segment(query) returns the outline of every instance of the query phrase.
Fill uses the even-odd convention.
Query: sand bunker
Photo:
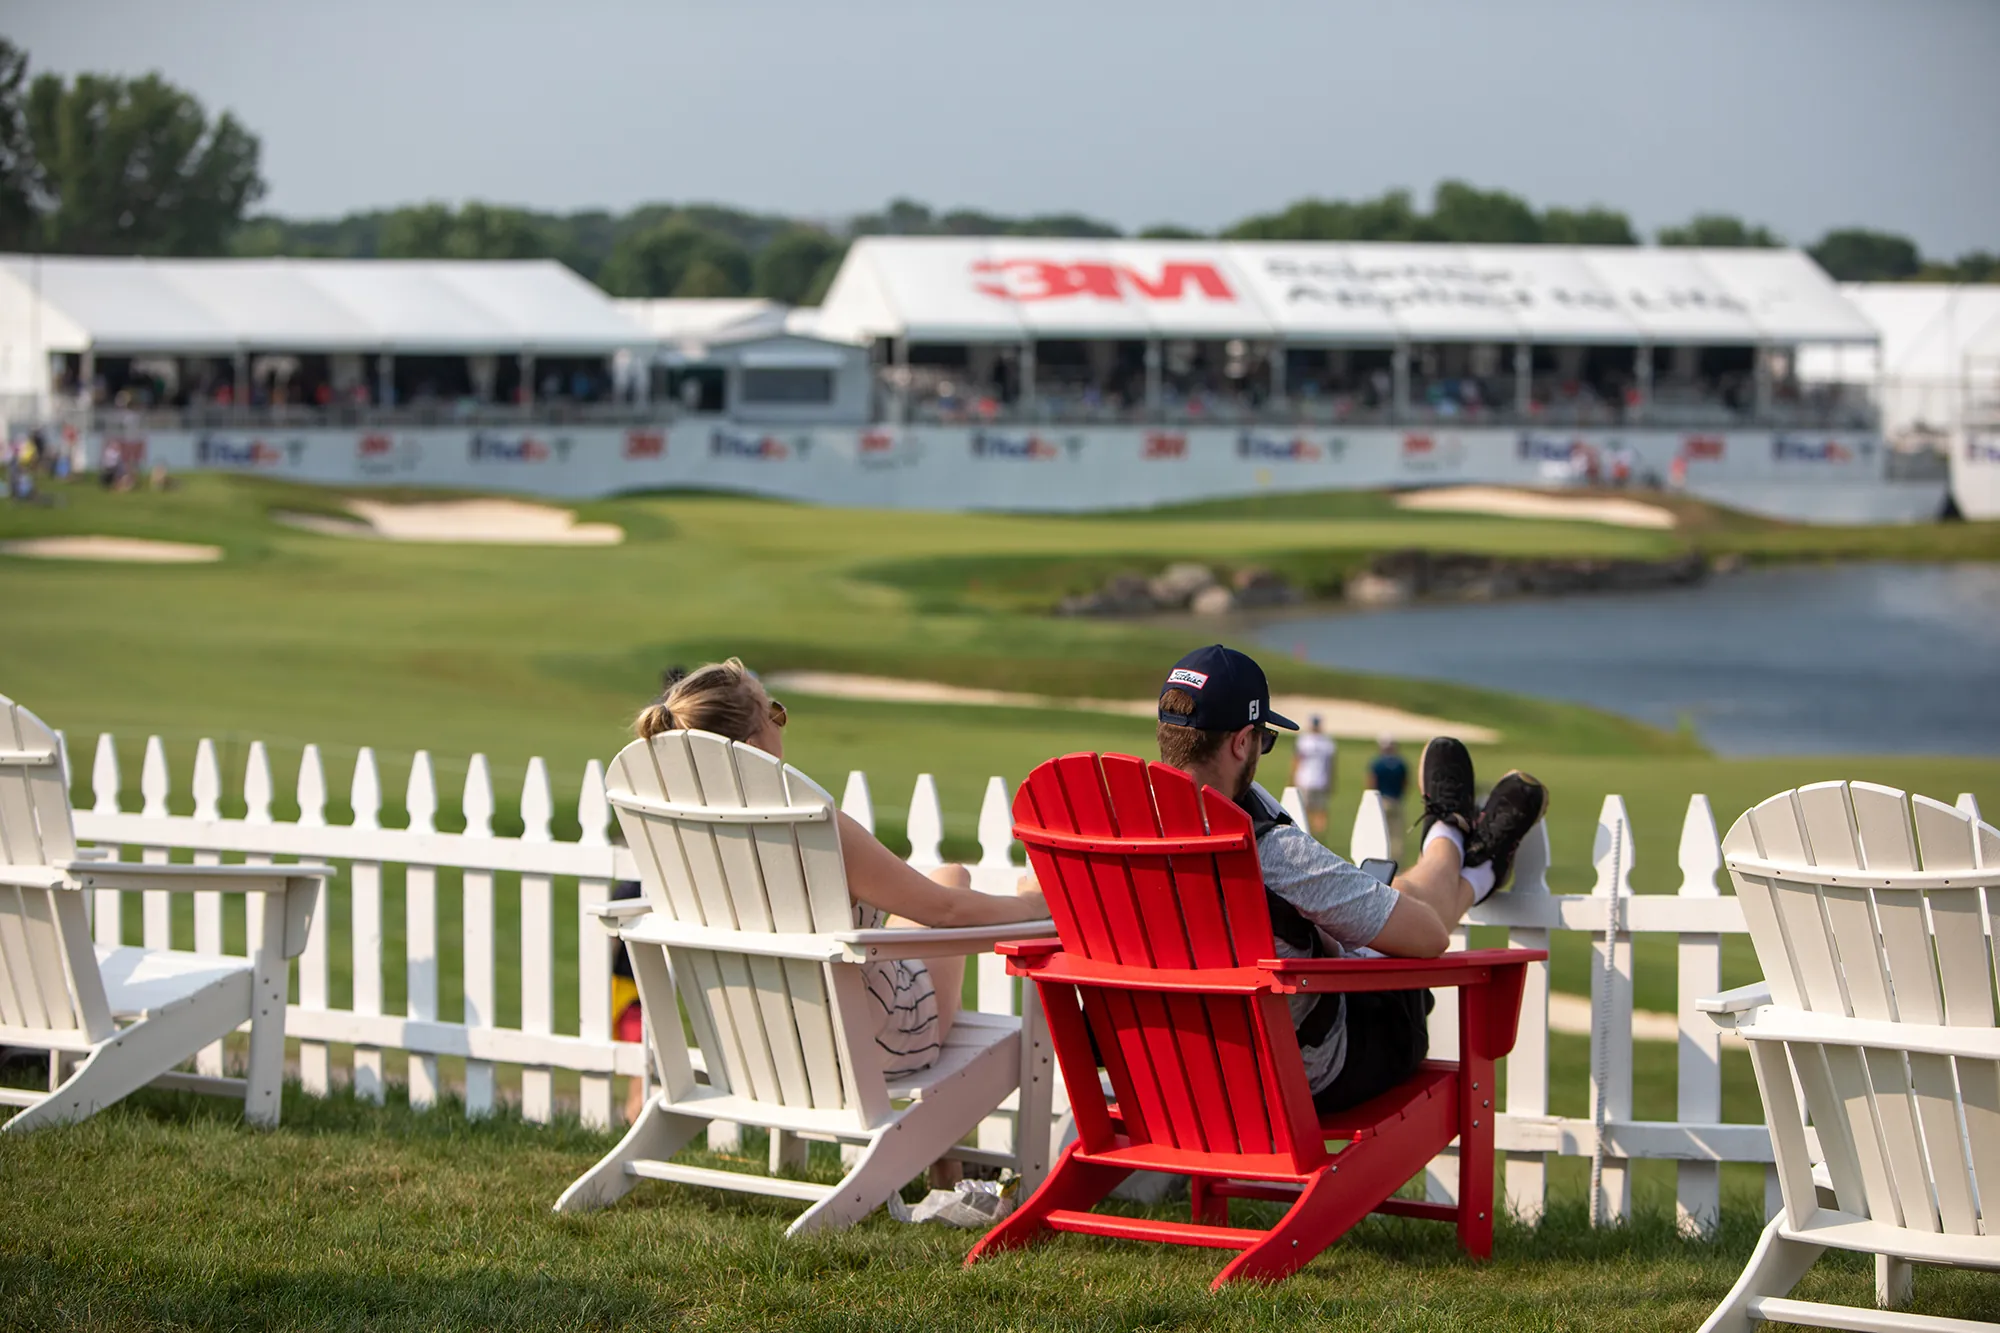
[[[1670,529],[1677,525],[1677,517],[1665,508],[1635,500],[1591,495],[1577,495],[1474,486],[1422,489],[1397,496],[1398,508],[1421,511],[1471,513],[1501,516],[1594,522],[1633,528]]]
[[[150,563],[207,563],[219,561],[224,553],[219,546],[97,535],[77,535],[0,541],[0,554],[39,559]]]
[[[354,520],[289,512],[276,517],[290,526],[329,535],[409,542],[483,544],[556,545],[613,545],[622,542],[625,533],[618,525],[605,523],[577,523],[571,510],[500,498],[395,504],[357,499],[344,503]]]
[[[772,691],[874,701],[1051,709],[1070,709],[1148,718],[1155,716],[1155,704],[1144,700],[1116,700],[1058,697],[972,688],[875,676],[803,671],[772,673],[764,679]],[[1301,722],[1318,715],[1329,733],[1341,737],[1373,739],[1386,734],[1412,743],[1440,734],[1451,734],[1472,743],[1494,743],[1500,734],[1488,728],[1420,715],[1385,706],[1345,699],[1279,695],[1272,700],[1277,712]]]

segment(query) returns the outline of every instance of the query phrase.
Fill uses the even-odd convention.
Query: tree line
[[[258,137],[226,111],[211,117],[196,98],[153,73],[133,80],[100,74],[29,76],[27,53],[0,37],[0,250],[76,254],[514,259],[554,258],[617,297],[761,296],[796,304],[814,304],[824,294],[852,238],[870,235],[1122,236],[1120,227],[1078,213],[1012,216],[961,208],[942,212],[903,198],[876,212],[833,221],[759,213],[713,204],[646,204],[619,214],[601,210],[554,213],[488,203],[427,203],[310,221],[250,212],[265,193]],[[1450,180],[1437,185],[1426,210],[1404,189],[1361,200],[1304,198],[1277,212],[1249,216],[1212,234],[1227,239],[1621,245],[1642,243],[1628,215],[1603,206],[1537,208],[1518,195]],[[1925,257],[1909,237],[1850,226],[1829,231],[1805,249],[1836,280],[2000,281],[2000,255],[1978,250],[1951,260]],[[1702,214],[1653,235],[1662,246],[1777,247],[1788,242],[1767,227],[1724,214]],[[1135,232],[1141,238],[1196,238],[1211,234],[1162,224]]]

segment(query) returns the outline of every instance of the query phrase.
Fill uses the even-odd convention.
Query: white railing
[[[483,1115],[497,1103],[496,1066],[517,1067],[523,1117],[545,1123],[555,1113],[554,1072],[579,1076],[577,1110],[585,1124],[606,1127],[615,1121],[614,1076],[647,1077],[641,1046],[612,1040],[610,942],[586,908],[609,897],[611,881],[638,877],[629,852],[610,843],[601,766],[587,764],[577,805],[578,842],[550,836],[554,807],[546,765],[531,759],[520,796],[521,836],[493,835],[494,794],[485,756],[472,757],[460,801],[464,832],[436,832],[439,798],[428,754],[415,755],[405,797],[407,828],[382,828],[379,772],[371,749],[359,750],[349,785],[352,823],[328,825],[326,779],[317,746],[305,746],[299,767],[296,821],[273,820],[271,771],[263,744],[250,745],[242,789],[244,817],[220,816],[221,776],[212,742],[199,742],[192,775],[193,814],[169,813],[170,777],[159,737],[146,743],[139,812],[121,811],[117,751],[109,734],[98,739],[92,774],[93,807],[75,814],[80,840],[135,849],[148,861],[187,851],[197,860],[307,858],[346,866],[352,1001],[346,1009],[330,1004],[332,925],[323,906],[298,969],[298,1003],[288,1010],[289,1034],[300,1040],[300,1078],[309,1092],[333,1086],[335,1045],[352,1051],[349,1076],[360,1095],[380,1101],[385,1093],[384,1051],[406,1052],[410,1101],[428,1106],[441,1095],[440,1057],[462,1058],[465,1111]],[[1721,852],[1708,799],[1692,796],[1678,847],[1679,892],[1632,896],[1630,884],[1636,849],[1622,798],[1604,799],[1591,856],[1597,879],[1589,895],[1551,896],[1547,836],[1540,830],[1521,851],[1514,887],[1471,913],[1472,924],[1505,927],[1512,945],[1547,949],[1553,932],[1586,932],[1592,946],[1590,1117],[1549,1114],[1550,993],[1547,964],[1531,965],[1497,1133],[1509,1207],[1528,1220],[1543,1212],[1548,1157],[1605,1155],[1597,1214],[1613,1222],[1630,1214],[1632,1159],[1678,1161],[1677,1208],[1684,1231],[1706,1231],[1719,1213],[1721,1162],[1767,1164],[1767,1208],[1776,1208],[1770,1139],[1763,1125],[1722,1122],[1721,1035],[1694,1001],[1720,991],[1722,936],[1746,931],[1739,904],[1720,890]],[[1633,1118],[1633,934],[1638,931],[1678,936],[1678,1100],[1674,1121]],[[981,805],[974,885],[988,892],[1011,892],[1016,877],[1008,785],[991,777]],[[555,1032],[555,880],[576,880],[577,1031]],[[518,879],[520,1025],[499,1026],[496,875]],[[944,827],[936,786],[928,773],[917,778],[906,827],[913,865],[938,864]],[[1390,838],[1378,797],[1365,794],[1349,845],[1355,859],[1386,854]],[[405,948],[399,957],[384,950],[383,869],[403,867]],[[979,960],[979,1007],[1011,1013],[1016,995],[999,957]],[[462,1022],[440,1019],[441,958],[454,935],[462,961]],[[196,898],[193,943],[202,951],[223,951],[223,906],[216,894]],[[143,893],[143,943],[167,948],[170,930],[166,893]],[[1432,1019],[1432,1053],[1448,1058],[1457,1054],[1456,1004],[1439,1004]],[[118,943],[121,895],[101,890],[93,905],[99,942]],[[850,774],[841,808],[873,829],[872,798],[864,775]],[[460,920],[439,919],[438,871],[462,874]],[[1428,1173],[1431,1194],[1448,1198],[1456,1186],[1456,1160],[1447,1154]],[[384,1013],[385,968],[404,969],[405,1013]],[[981,1129],[982,1146],[1005,1147],[1012,1127],[998,1119]],[[222,1051],[203,1053],[203,1072],[220,1072]]]

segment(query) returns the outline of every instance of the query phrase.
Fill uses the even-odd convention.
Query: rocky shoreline
[[[1336,584],[1312,591],[1271,569],[1251,565],[1224,573],[1195,562],[1176,562],[1152,577],[1138,572],[1118,573],[1097,589],[1065,597],[1053,608],[1057,616],[1115,617],[1182,612],[1208,616],[1305,604],[1314,595],[1365,607],[1395,606],[1420,601],[1485,602],[1519,597],[1560,596],[1591,592],[1629,592],[1693,586],[1734,564],[1690,552],[1659,560],[1553,557],[1506,557],[1409,549],[1380,554]]]

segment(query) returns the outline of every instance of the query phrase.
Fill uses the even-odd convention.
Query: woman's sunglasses
[[[786,708],[781,702],[771,698],[768,702],[769,716],[774,725],[782,729],[787,725],[788,715]]]

